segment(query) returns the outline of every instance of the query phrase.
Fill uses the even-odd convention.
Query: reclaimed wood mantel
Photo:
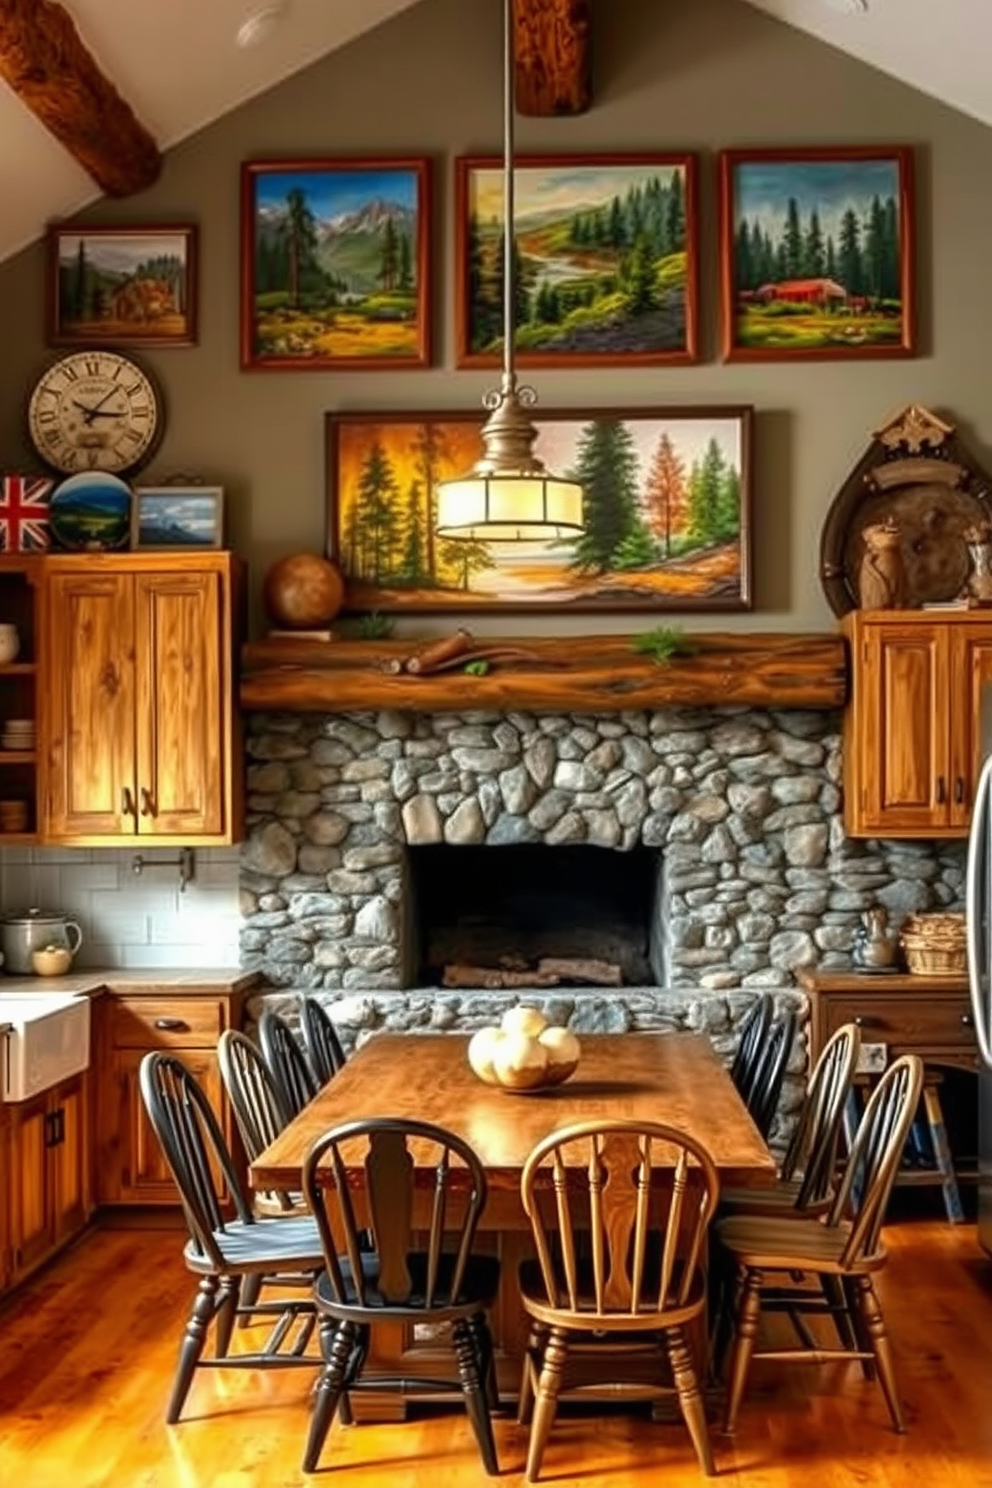
[[[632,649],[632,635],[598,635],[551,639],[520,637],[478,640],[477,649],[494,655],[485,675],[467,675],[463,665],[473,659],[470,651],[446,669],[418,675],[404,669],[424,648],[424,642],[272,639],[248,644],[243,650],[240,701],[246,711],[348,712],[383,709],[429,712],[472,709],[605,712],[673,706],[734,705],[783,708],[834,709],[846,702],[847,682],[844,642],[838,634],[709,633],[688,637],[695,650],[662,666]]]

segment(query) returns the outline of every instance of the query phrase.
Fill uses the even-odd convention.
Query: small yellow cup
[[[34,950],[31,958],[34,971],[37,975],[47,977],[64,975],[70,970],[72,963],[72,953],[67,947],[52,946]]]

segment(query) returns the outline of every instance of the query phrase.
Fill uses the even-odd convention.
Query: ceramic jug
[[[878,906],[865,911],[861,918],[861,925],[855,935],[852,953],[855,966],[860,970],[871,971],[895,970],[897,964],[898,946],[898,932],[888,926],[888,916],[884,907]]]
[[[17,627],[14,623],[4,622],[0,624],[0,664],[6,664],[12,662],[17,658],[20,648],[20,639]]]

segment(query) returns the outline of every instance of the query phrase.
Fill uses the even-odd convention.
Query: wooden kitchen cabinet
[[[969,826],[974,789],[980,764],[981,691],[992,678],[992,620],[987,611],[853,611],[841,623],[850,647],[851,695],[844,717],[844,819],[848,835],[893,837],[966,836]]]
[[[101,1000],[98,1023],[97,1154],[97,1199],[100,1204],[177,1205],[177,1191],[142,1102],[138,1074],[143,1056],[150,1050],[174,1051],[201,1084],[219,1117],[228,1143],[237,1152],[233,1120],[223,1090],[215,1049],[221,1032],[228,1027],[241,1027],[241,995],[233,989],[184,996],[166,990],[150,996],[105,995]]]
[[[7,807],[0,815],[0,845],[29,844],[37,841],[39,787],[37,717],[39,640],[40,636],[39,606],[40,554],[0,553],[0,623],[15,626],[20,645],[16,657],[0,662],[0,801],[23,803],[23,826],[10,814],[13,808]],[[35,720],[35,736],[17,741],[19,747],[8,747],[2,738],[9,720]]]
[[[118,846],[125,842],[224,845],[240,839],[243,820],[241,780],[243,769],[234,685],[243,599],[241,564],[227,551],[176,556],[160,554],[53,555],[46,560],[43,585],[45,647],[42,734],[44,742],[42,835],[46,841]]]
[[[92,1157],[89,1114],[90,1093],[88,1072],[82,1072],[27,1100],[7,1106],[9,1265],[8,1284],[13,1286],[84,1229],[92,1211]]]

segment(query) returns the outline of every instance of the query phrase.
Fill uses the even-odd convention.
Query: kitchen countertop
[[[159,995],[164,991],[208,994],[213,991],[247,991],[262,981],[261,974],[255,971],[242,971],[236,968],[199,968],[175,970],[164,968],[133,970],[118,968],[95,968],[91,970],[78,970],[62,976],[42,977],[31,975],[0,975],[0,1008],[5,993],[59,992],[96,995],[106,991],[126,996]]]

